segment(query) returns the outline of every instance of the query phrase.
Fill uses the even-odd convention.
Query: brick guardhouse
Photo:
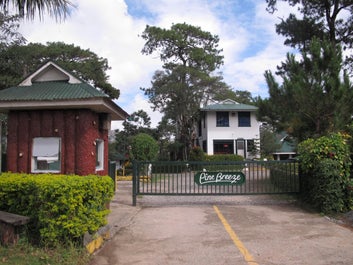
[[[52,173],[86,175],[93,174],[108,175],[108,134],[112,120],[125,120],[129,115],[104,93],[76,77],[53,62],[48,62],[27,77],[17,86],[8,88],[0,91],[0,112],[8,113],[7,150],[7,171],[29,173]]]

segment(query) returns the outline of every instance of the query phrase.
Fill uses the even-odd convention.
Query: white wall
[[[202,123],[202,135],[200,140],[207,140],[207,152],[209,155],[213,154],[213,140],[227,140],[246,139],[244,140],[253,139],[260,139],[260,131],[259,133],[260,124],[256,118],[255,112],[251,112],[251,127],[238,127],[238,115],[235,111],[235,115],[233,116],[231,111],[229,114],[229,127],[216,127],[216,112],[206,112],[206,124],[205,129]]]

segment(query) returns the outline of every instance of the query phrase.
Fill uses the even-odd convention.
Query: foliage
[[[19,23],[20,21],[20,17],[18,16],[8,15],[10,14],[0,12],[0,42],[1,48],[6,47],[10,45],[19,45],[25,42],[25,38],[18,32]]]
[[[106,217],[109,212],[104,205],[110,201],[114,193],[114,186],[111,178],[107,176],[103,177],[97,176],[54,175],[46,174],[39,175],[4,173],[0,176],[0,209],[6,211],[31,217],[31,221],[29,227],[30,238],[47,245],[53,245],[64,244],[69,241],[73,242],[80,241],[86,232],[96,232],[101,226],[106,224]]]
[[[287,19],[283,19],[280,23],[276,25],[276,29],[277,33],[286,37],[285,44],[305,51],[313,38],[317,38],[322,41],[326,39],[330,41],[333,45],[339,44],[345,49],[351,49],[353,44],[353,2],[350,0],[346,1],[338,0],[324,0],[320,1],[314,0],[283,0],[280,2],[286,2],[291,6],[299,7],[296,10],[300,13],[299,18],[294,14],[290,13]],[[268,4],[267,9],[270,13],[275,13],[279,0],[266,0],[267,4]],[[352,56],[347,60],[352,62],[353,57]]]
[[[63,246],[58,246],[55,248],[40,247],[34,246],[28,242],[24,240],[20,239],[20,241],[18,244],[10,246],[0,246],[0,264],[13,265],[48,265],[46,264],[55,265],[86,265],[89,260],[89,254],[85,248],[81,246],[76,246],[71,244]]]
[[[190,150],[189,160],[192,161],[204,161],[205,159],[205,154],[201,147],[196,146],[194,147]]]
[[[266,124],[265,124],[260,127],[260,153],[262,157],[271,159],[274,157],[271,155],[281,147],[279,143],[277,142],[276,138],[276,134],[271,127]]]
[[[219,91],[229,88],[222,80],[223,77],[211,74],[223,64],[223,57],[219,54],[223,51],[218,48],[219,37],[203,31],[198,27],[184,24],[173,24],[171,29],[164,29],[147,25],[141,36],[146,42],[142,50],[143,54],[149,55],[157,52],[163,64],[163,70],[156,71],[153,77],[151,88],[142,88],[149,100],[153,105],[154,110],[158,110],[164,114],[165,120],[171,120],[175,125],[175,141],[181,144],[182,148],[178,153],[178,159],[186,160],[191,147],[192,137],[192,133],[195,123],[198,118],[198,109],[202,102],[207,102],[210,97]]]
[[[70,71],[83,80],[91,84],[96,88],[100,89],[112,98],[118,98],[120,93],[118,89],[114,88],[108,81],[109,78],[105,72],[110,69],[107,59],[100,57],[88,49],[85,50],[77,46],[66,44],[62,42],[48,42],[47,45],[36,43],[32,43],[22,46],[14,45],[0,49],[0,90],[8,87],[17,85],[25,77],[39,68],[44,62],[51,60],[53,61],[65,69]]]
[[[151,136],[147,134],[143,133],[136,134],[138,135],[132,137],[131,144],[131,156],[132,160],[145,161],[152,161],[156,159],[158,155],[159,147],[157,141]]]
[[[220,91],[214,95],[213,99],[217,101],[222,101],[228,99],[230,99],[242,104],[254,104],[254,99],[249,91],[244,91],[238,90],[234,91],[230,89],[225,89],[221,91]]]
[[[287,54],[287,60],[282,66],[282,70],[277,73],[283,80],[282,85],[278,84],[270,70],[265,73],[266,80],[269,88],[269,99],[258,100],[258,112],[260,120],[266,121],[279,131],[284,131],[300,140],[303,140],[313,136],[319,136],[342,129],[351,121],[351,117],[353,113],[353,105],[350,103],[353,99],[353,90],[348,77],[345,72],[341,78],[342,61],[341,49],[326,41],[313,40],[308,51],[302,53],[303,59],[299,62],[293,54]]]
[[[36,15],[39,15],[39,19],[43,19],[44,14],[46,13],[60,21],[66,18],[66,16],[70,14],[70,9],[73,8],[73,4],[67,0],[43,1],[36,0],[32,1],[25,1],[5,0],[0,1],[0,12],[6,12],[11,11],[13,6],[16,14],[22,17],[33,20]]]
[[[232,161],[243,161],[244,159],[243,157],[239,155],[225,154],[216,154],[214,155],[206,155],[205,157],[205,161],[221,162]]]
[[[143,110],[139,110],[132,113],[129,118],[122,123],[123,127],[123,130],[115,130],[115,141],[114,152],[125,156],[128,158],[129,153],[128,149],[131,144],[132,137],[140,133],[144,133],[150,135],[155,139],[159,139],[160,138],[157,133],[157,130],[151,128],[151,119],[147,113]]]
[[[350,203],[347,190],[349,179],[351,162],[349,148],[346,142],[346,136],[339,133],[328,135],[315,139],[308,139],[300,143],[298,147],[302,178],[302,182],[301,186],[304,200],[312,204],[325,213],[334,212],[341,212],[353,207]]]

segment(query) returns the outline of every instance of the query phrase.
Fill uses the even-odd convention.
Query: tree
[[[272,154],[277,151],[281,147],[279,143],[277,142],[276,138],[276,134],[272,127],[265,123],[260,127],[260,152],[261,156],[267,158],[267,157],[271,157],[272,159]]]
[[[212,73],[223,64],[223,57],[219,54],[223,51],[218,48],[219,38],[208,32],[202,31],[201,28],[184,24],[173,24],[171,29],[163,29],[147,25],[141,36],[146,42],[142,50],[143,54],[149,55],[153,53],[158,53],[160,58],[163,63],[163,70],[156,71],[152,79],[151,88],[142,88],[152,104],[154,110],[158,110],[163,114],[166,121],[170,120],[176,127],[176,132],[175,139],[183,146],[178,155],[178,159],[186,159],[191,145],[191,139],[197,117],[199,107],[202,102],[206,102],[218,91],[227,88],[227,85],[222,81],[222,77]]]
[[[19,26],[20,17],[19,16],[15,16],[9,15],[6,13],[1,13],[0,11],[0,46],[2,47],[6,47],[10,45],[19,45],[25,43],[25,38],[17,31]]]
[[[122,154],[128,154],[128,148],[131,144],[131,138],[138,134],[143,133],[147,134],[151,136],[155,139],[158,139],[157,130],[150,127],[151,125],[151,119],[147,113],[143,110],[139,110],[132,113],[129,118],[122,123],[123,127],[123,130],[119,130],[119,129],[115,131],[115,143],[114,147],[116,152]]]
[[[156,159],[158,155],[159,147],[157,141],[151,136],[147,134],[143,133],[140,133],[132,137],[131,144],[131,149],[132,159],[138,160],[141,161],[152,161]]]
[[[286,37],[285,44],[303,50],[309,47],[311,39],[315,37],[321,40],[327,39],[334,44],[340,44],[343,49],[351,49],[353,45],[353,0],[323,0],[319,1],[315,0],[280,0],[287,3],[291,6],[298,6],[298,11],[302,14],[302,18],[297,18],[295,14],[290,14],[286,20],[282,19],[281,23],[276,25],[276,32]],[[272,13],[276,12],[278,0],[266,0],[267,4],[267,10]],[[347,62],[352,61],[352,57],[350,57]]]
[[[57,20],[61,20],[66,18],[66,16],[70,14],[70,8],[74,7],[70,1],[66,0],[34,0],[30,1],[20,0],[0,0],[0,12],[7,13],[14,6],[16,14],[22,17],[26,17],[28,19],[33,19],[37,14],[41,20],[46,12],[51,16],[56,18]]]
[[[239,103],[246,104],[254,104],[254,99],[249,91],[244,91],[238,90],[234,91],[230,89],[222,91],[219,92],[221,93],[216,94],[213,99],[215,100],[222,101],[227,99],[231,99]]]
[[[279,86],[270,70],[265,73],[267,84],[269,88],[269,98],[258,101],[259,111],[259,119],[268,122],[280,131],[284,130],[291,135],[301,140],[307,139],[308,137],[321,136],[337,130],[344,129],[346,125],[350,123],[353,112],[353,108],[351,103],[353,99],[353,90],[347,74],[341,75],[342,65],[342,53],[340,48],[328,41],[322,41],[314,39],[310,45],[308,51],[302,51],[302,60],[298,61],[293,54],[288,54],[284,70],[279,75],[283,80],[283,84]]]
[[[95,87],[100,89],[112,98],[118,98],[120,93],[118,89],[114,88],[108,81],[109,78],[105,72],[110,68],[107,59],[100,57],[88,49],[83,49],[77,46],[66,44],[62,42],[48,42],[47,45],[32,43],[24,46],[14,45],[0,49],[0,89],[2,89],[16,85],[25,77],[30,73],[34,71],[47,61],[51,60],[66,69],[73,72],[77,76]]]

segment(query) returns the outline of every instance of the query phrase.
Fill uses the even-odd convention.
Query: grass
[[[89,255],[87,251],[84,247],[67,246],[63,247],[49,248],[44,248],[36,247],[30,244],[24,240],[20,240],[16,245],[12,246],[4,246],[0,245],[0,264],[9,265],[50,265],[83,265],[88,264],[89,260]]]

